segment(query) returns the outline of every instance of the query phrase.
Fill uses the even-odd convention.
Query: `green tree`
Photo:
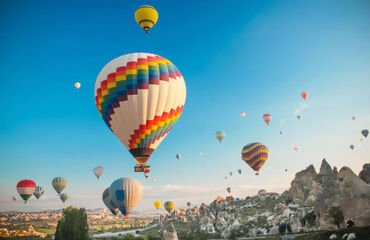
[[[58,221],[58,223],[54,239],[57,240],[89,240],[88,232],[88,228],[87,217],[86,212],[84,208],[79,209],[71,206],[63,209],[63,214],[62,219]]]
[[[340,229],[340,225],[344,220],[344,216],[342,211],[340,207],[336,206],[331,206],[327,212],[326,217],[325,215],[326,220],[328,220],[331,224],[336,225],[338,229]]]

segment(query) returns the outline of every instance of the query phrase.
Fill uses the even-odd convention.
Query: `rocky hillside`
[[[344,167],[338,172],[337,168],[332,168],[324,158],[318,173],[312,165],[295,175],[295,179],[291,183],[290,189],[281,194],[275,193],[268,193],[262,196],[253,196],[237,201],[232,197],[223,198],[219,197],[208,205],[203,203],[199,208],[181,209],[174,211],[171,216],[161,216],[157,230],[152,228],[151,233],[169,236],[174,236],[171,231],[177,231],[178,239],[195,239],[202,236],[198,239],[250,237],[279,234],[279,227],[289,224],[293,233],[303,232],[327,229],[333,229],[336,227],[326,222],[326,212],[330,206],[338,206],[343,210],[345,221],[350,219],[355,222],[356,226],[370,226],[370,186],[363,179],[369,179],[369,165],[365,163],[361,179],[348,167]],[[171,238],[166,237],[163,239],[176,239],[175,237]]]

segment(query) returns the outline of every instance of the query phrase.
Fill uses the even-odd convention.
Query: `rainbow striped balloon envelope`
[[[143,165],[146,163],[153,152],[167,135],[177,121],[182,112],[186,97],[186,89],[185,82],[180,72],[175,65],[168,60],[155,54],[143,53],[133,53],[118,57],[107,64],[98,75],[95,85],[95,99],[98,110],[101,116],[109,128],[130,152],[139,165]]]
[[[251,168],[257,172],[256,175],[258,175],[259,171],[262,167],[268,158],[268,153],[269,153],[268,149],[264,144],[260,143],[250,143],[243,147],[241,154],[242,154],[241,159],[245,161]]]
[[[35,191],[36,187],[36,183],[34,181],[30,180],[21,180],[17,185],[16,187],[19,194],[25,202],[26,203],[27,201],[32,195]]]

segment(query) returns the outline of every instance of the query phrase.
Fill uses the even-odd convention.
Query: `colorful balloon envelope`
[[[147,179],[149,176],[149,172],[144,172],[144,177]]]
[[[237,196],[236,201],[239,201],[241,199],[238,197]]]
[[[94,168],[93,173],[94,171],[94,173],[98,180],[100,177],[101,177],[104,171],[104,167],[102,166],[101,166]]]
[[[232,191],[231,187],[228,187],[227,190],[228,193],[231,193],[231,189]]]
[[[242,172],[242,170],[240,169],[238,169],[238,173],[241,174]]]
[[[13,201],[16,201],[17,200],[17,196],[15,194],[12,198]]]
[[[191,202],[188,201],[187,204],[188,208],[189,207],[191,206]]]
[[[170,215],[171,214],[175,207],[175,206],[174,202],[170,201],[166,201],[164,205],[164,207],[167,211]]]
[[[21,180],[17,185],[16,187],[19,194],[26,204],[27,202],[27,200],[31,197],[34,192],[36,188],[36,184],[34,181],[30,180]]]
[[[74,85],[76,89],[79,89],[81,86],[82,85],[78,82],[77,81]]]
[[[301,96],[305,101],[307,99],[308,95],[308,93],[307,92],[303,92],[302,91]]]
[[[216,137],[220,143],[221,143],[225,136],[225,133],[222,131],[217,131],[216,133]]]
[[[181,159],[182,155],[181,157],[181,154],[177,154],[176,157],[178,160]]]
[[[143,5],[136,10],[135,15],[135,19],[138,25],[147,33],[156,23],[158,19],[158,13],[154,7],[147,5]]]
[[[65,180],[63,177],[55,177],[52,181],[52,185],[54,189],[55,189],[58,194],[58,197],[62,191],[63,191],[67,184],[66,178]]]
[[[241,115],[242,118],[245,118],[246,114],[245,112],[242,112]]]
[[[68,200],[68,195],[66,193],[62,193],[61,195],[60,193],[60,199],[61,199],[63,203],[66,203],[64,202]]]
[[[112,199],[114,204],[120,211],[125,217],[129,217],[131,212],[140,201],[142,196],[142,187],[141,183],[137,180],[132,178],[119,178],[112,183],[109,189],[109,193],[112,195]]]
[[[44,191],[43,187],[39,186],[36,186],[36,188],[33,194],[38,200],[42,195],[43,195]]]
[[[298,147],[294,147],[294,150],[297,151],[300,149]]]
[[[102,69],[97,78],[95,85],[95,99],[98,110],[101,116],[109,128],[129,151],[139,165],[135,167],[135,171],[145,171],[151,168],[143,168],[153,152],[167,135],[181,115],[186,97],[186,89],[185,82],[179,70],[168,60],[157,55],[146,53],[133,53],[118,57],[110,62]]]
[[[365,129],[361,131],[362,135],[365,137],[367,137],[369,133],[370,132],[366,129]]]
[[[267,147],[262,143],[251,143],[244,146],[241,153],[242,154],[241,159],[247,163],[253,170],[257,172],[256,175],[259,175],[259,172],[262,167],[265,163],[268,158],[269,151]]]
[[[161,202],[159,201],[155,201],[154,204],[155,208],[158,209],[161,207]]]
[[[113,215],[117,215],[119,213],[119,209],[114,205],[112,198],[109,192],[109,188],[105,189],[102,195],[102,198],[105,205],[111,212]]]
[[[263,119],[268,126],[270,122],[272,118],[273,117],[269,114],[264,114],[263,117]]]
[[[266,190],[264,189],[262,189],[258,191],[258,196],[260,196],[266,194]]]

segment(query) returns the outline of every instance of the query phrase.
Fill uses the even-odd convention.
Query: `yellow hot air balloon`
[[[160,201],[156,201],[155,200],[154,205],[156,208],[157,209],[159,209],[161,206],[161,202]]]
[[[156,23],[158,19],[158,13],[154,7],[147,5],[143,5],[136,10],[135,15],[135,19],[138,25],[145,30],[146,33],[148,33],[149,29],[151,29]]]

